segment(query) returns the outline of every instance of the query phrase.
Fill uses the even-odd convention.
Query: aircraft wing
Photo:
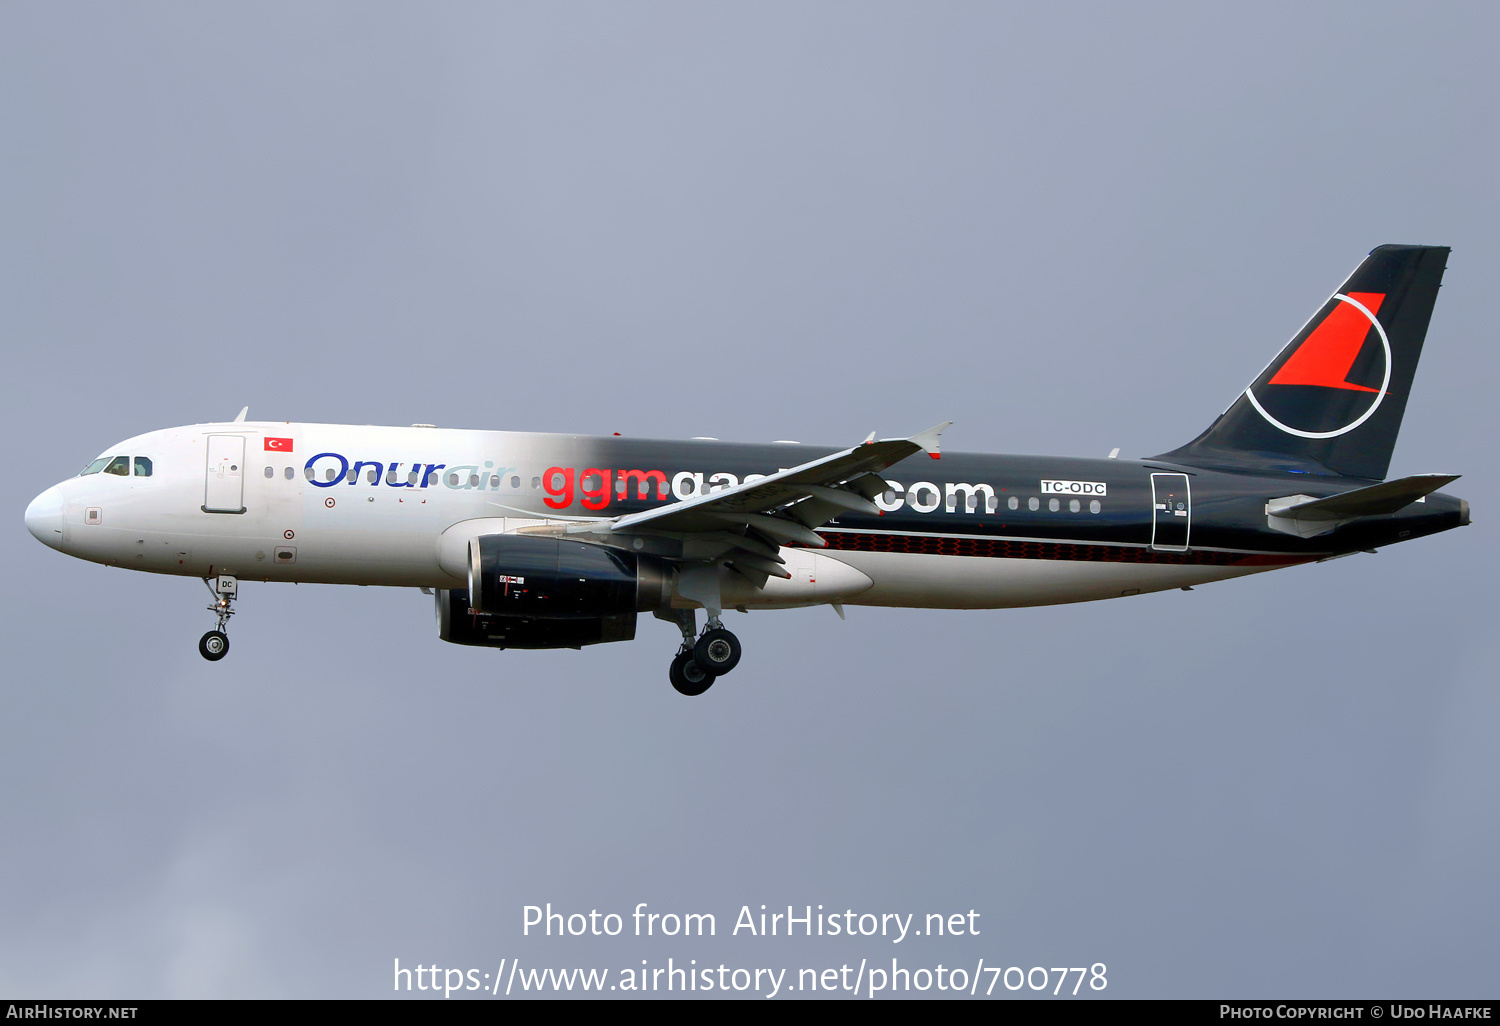
[[[730,488],[615,519],[606,525],[610,535],[648,531],[693,536],[731,553],[736,566],[748,572],[788,578],[777,550],[783,543],[796,542],[815,548],[826,544],[813,529],[850,510],[879,514],[873,498],[888,487],[879,472],[922,450],[938,459],[940,434],[952,422],[946,422],[909,438],[874,440],[873,436],[858,446]]]

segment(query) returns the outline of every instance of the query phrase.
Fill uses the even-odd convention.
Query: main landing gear
[[[741,655],[741,646],[735,635],[720,625],[716,617],[709,620],[704,632],[693,647],[693,659],[697,664],[716,676],[730,672],[739,662]]]
[[[199,643],[200,654],[209,661],[218,661],[228,653],[229,643],[225,629],[229,618],[233,615],[232,604],[237,595],[237,579],[231,576],[219,576],[212,581],[204,579],[206,585],[214,596],[216,603],[206,608],[218,616],[218,622],[215,629],[203,635]]]
[[[708,673],[695,661],[692,652],[684,649],[675,656],[670,666],[669,677],[674,689],[686,696],[697,696],[708,690],[716,679],[716,675]]]
[[[673,610],[665,615],[658,613],[659,617],[675,622],[682,632],[683,641],[670,666],[669,677],[673,687],[681,694],[689,696],[701,695],[709,689],[718,677],[734,669],[741,657],[741,646],[735,635],[723,627],[717,615],[710,615],[702,635],[696,635],[696,610]]]

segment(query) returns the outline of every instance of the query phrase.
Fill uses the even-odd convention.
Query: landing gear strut
[[[677,624],[684,639],[671,664],[669,677],[674,688],[683,695],[696,696],[706,692],[718,677],[734,669],[741,657],[741,646],[735,635],[723,627],[716,612],[710,615],[702,635],[698,635],[696,627],[696,609],[659,611],[656,615]]]
[[[237,579],[231,576],[219,576],[212,581],[204,579],[205,584],[214,596],[215,602],[207,609],[218,616],[217,628],[202,635],[199,644],[200,654],[209,661],[217,661],[227,654],[229,643],[226,632],[227,621],[233,614],[232,604],[237,596]]]

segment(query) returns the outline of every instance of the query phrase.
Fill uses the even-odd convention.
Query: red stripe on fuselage
[[[1171,565],[1266,566],[1292,565],[1317,559],[1323,555],[1229,552],[1206,550],[1191,550],[1187,552],[1165,552],[1142,547],[997,539],[956,538],[952,536],[866,532],[819,531],[820,536],[828,543],[825,551],[856,551],[1019,559],[1162,564]]]

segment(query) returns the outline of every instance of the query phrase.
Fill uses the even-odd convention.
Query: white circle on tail
[[[1387,393],[1392,373],[1392,354],[1387,335],[1376,317],[1362,303],[1343,294],[1336,294],[1334,298],[1351,305],[1362,313],[1374,327],[1382,343],[1385,363],[1383,380],[1373,403],[1357,419],[1338,429],[1325,432],[1309,432],[1286,425],[1270,414],[1255,397],[1252,386],[1243,393],[1257,411],[1272,425],[1289,434],[1310,439],[1321,439],[1335,437],[1349,432],[1360,426],[1377,410]]]

